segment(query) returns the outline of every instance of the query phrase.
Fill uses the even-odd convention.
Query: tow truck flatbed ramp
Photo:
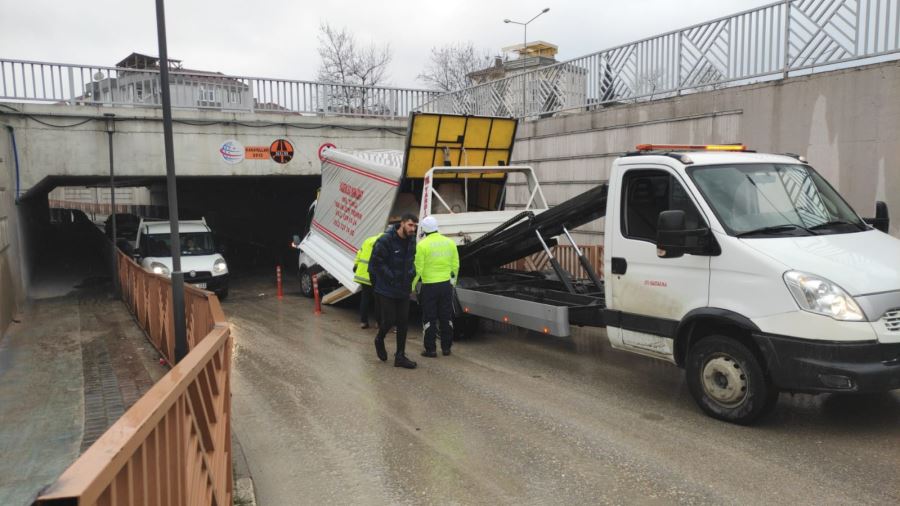
[[[602,184],[539,214],[520,213],[517,217],[473,242],[459,247],[461,269],[463,273],[484,273],[513,261],[541,251],[543,247],[536,233],[540,233],[544,241],[551,247],[556,244],[555,237],[564,233],[564,229],[571,230],[605,216],[608,185]]]

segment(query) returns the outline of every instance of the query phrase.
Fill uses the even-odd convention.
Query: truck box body
[[[300,245],[301,249],[313,259],[351,293],[355,293],[360,287],[354,281],[354,261],[357,251],[365,239],[384,230],[391,215],[399,190],[403,168],[396,162],[403,156],[399,151],[347,152],[325,147],[320,154],[322,161],[322,185],[309,232]]]

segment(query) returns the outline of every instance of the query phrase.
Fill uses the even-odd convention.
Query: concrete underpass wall
[[[24,306],[25,292],[20,263],[21,256],[18,235],[18,219],[15,201],[15,163],[9,131],[0,120],[0,338],[4,334],[12,319]]]
[[[533,165],[544,186],[545,194],[552,205],[572,197],[607,179],[613,159],[641,143],[684,143],[697,144],[742,142],[756,151],[804,154],[816,169],[832,183],[862,216],[873,216],[875,200],[885,200],[893,214],[891,233],[900,237],[900,61],[689,95],[655,102],[616,106],[601,110],[525,122],[519,128],[512,162]],[[581,228],[576,240],[585,244],[602,243],[602,221]],[[524,187],[511,188],[510,202],[521,203],[527,199]]]
[[[406,119],[396,119],[300,116],[295,114],[235,113],[196,110],[188,111],[175,110],[173,116],[175,166],[178,176],[304,176],[321,174],[317,150],[325,142],[356,149],[402,149],[405,142]],[[57,105],[13,104],[17,112],[0,107],[0,120],[16,126],[21,168],[21,186],[24,193],[49,177],[66,180],[68,185],[78,185],[77,178],[104,177],[109,171],[107,128],[104,114],[115,114],[114,144],[116,176],[126,178],[159,177],[165,175],[162,112],[157,109]],[[278,139],[288,139],[294,147],[293,159],[286,163],[277,163],[271,159],[245,159],[237,163],[228,163],[221,152],[224,141],[235,140],[245,147],[268,147]]]

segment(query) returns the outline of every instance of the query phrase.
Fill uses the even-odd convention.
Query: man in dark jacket
[[[405,356],[405,349],[411,288],[411,283],[414,276],[414,263],[416,248],[415,238],[418,220],[413,214],[405,214],[398,224],[376,241],[370,258],[369,269],[374,278],[374,290],[379,300],[381,312],[381,323],[374,343],[379,360],[386,361],[388,357],[384,341],[385,335],[392,327],[396,326],[397,349],[395,355],[394,366],[413,369],[417,364]]]

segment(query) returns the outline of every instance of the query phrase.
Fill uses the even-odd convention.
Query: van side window
[[[621,228],[625,237],[656,242],[658,214],[666,210],[685,210],[685,225],[689,230],[706,225],[689,196],[679,181],[666,172],[657,170],[633,170],[626,173],[623,179],[623,207]]]

